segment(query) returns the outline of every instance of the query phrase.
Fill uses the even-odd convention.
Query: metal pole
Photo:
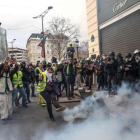
[[[44,24],[43,19],[44,17],[42,15],[42,30],[44,36]]]
[[[12,44],[12,59],[13,57],[13,42],[11,42]]]
[[[46,39],[44,33],[44,24],[43,19],[44,17],[42,15],[42,28],[43,40],[43,45],[44,57],[44,61],[46,61],[45,49],[45,45]]]
[[[77,58],[79,58],[79,54],[78,49],[79,48],[77,44]]]

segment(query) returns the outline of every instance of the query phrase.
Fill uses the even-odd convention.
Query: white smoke
[[[63,113],[63,119],[68,122],[62,126],[57,126],[55,123],[51,124],[57,127],[53,129],[51,128],[49,123],[47,129],[40,124],[40,125],[36,131],[36,135],[35,133],[29,140],[63,140],[118,140],[140,140],[140,130],[139,126],[140,120],[140,96],[136,93],[132,93],[132,90],[125,84],[124,83],[120,89],[118,89],[118,97],[108,98],[108,103],[109,105],[111,100],[116,105],[116,109],[119,110],[119,108],[123,109],[123,111],[119,113],[121,114],[115,114],[116,110],[112,111],[111,111],[103,105],[99,106],[101,104],[97,101],[102,101],[102,98],[106,99],[104,92],[98,93],[98,97],[91,96],[82,101],[79,105],[71,109],[66,109]],[[18,135],[19,137],[17,139],[17,133],[14,132],[13,135],[8,136],[6,136],[10,139],[19,140],[22,133],[18,131]],[[130,93],[134,94],[133,98],[129,98]],[[2,134],[0,140],[5,140],[5,138]],[[135,122],[131,122],[131,120],[137,121]],[[7,133],[8,135],[8,130],[3,134]],[[33,129],[35,128],[30,128]],[[10,133],[10,128],[9,131]]]
[[[81,105],[75,106],[75,107],[71,109],[67,108],[63,113],[63,117],[65,121],[73,121],[77,118],[86,118],[89,114],[89,112],[93,111],[96,106],[97,108],[97,106],[96,100],[101,97],[95,98],[94,95],[93,95],[89,97],[88,97],[83,101],[79,104]]]

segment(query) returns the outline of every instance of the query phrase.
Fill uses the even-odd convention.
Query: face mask
[[[127,62],[131,61],[131,58],[126,58],[126,62]]]
[[[140,56],[136,56],[135,59],[137,63],[140,61]]]
[[[104,61],[106,58],[105,56],[102,57]]]

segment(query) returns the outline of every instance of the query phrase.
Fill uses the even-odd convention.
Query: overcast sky
[[[15,44],[14,42],[14,47],[26,48],[26,46],[27,40],[32,33],[40,33],[41,31],[41,19],[33,19],[32,17],[36,16],[40,14],[47,9],[48,6],[52,6],[55,7],[51,10],[49,12],[46,16],[44,20],[44,25],[46,29],[48,24],[52,17],[57,16],[68,18],[75,24],[78,24],[80,28],[81,37],[79,39],[80,41],[85,40],[87,40],[87,35],[86,6],[86,0],[1,0],[0,5],[0,22],[2,22],[2,28],[9,29],[13,29],[11,30],[7,30],[7,37],[8,42],[13,41],[11,40],[16,39]],[[18,30],[18,28],[22,28],[30,26],[33,25],[38,28],[36,28],[32,27],[20,30]],[[11,43],[7,46],[11,47]]]

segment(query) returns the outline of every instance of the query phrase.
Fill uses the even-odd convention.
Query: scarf
[[[47,69],[45,72],[45,73],[47,77],[47,83],[50,82],[52,83],[52,73],[48,73]]]

